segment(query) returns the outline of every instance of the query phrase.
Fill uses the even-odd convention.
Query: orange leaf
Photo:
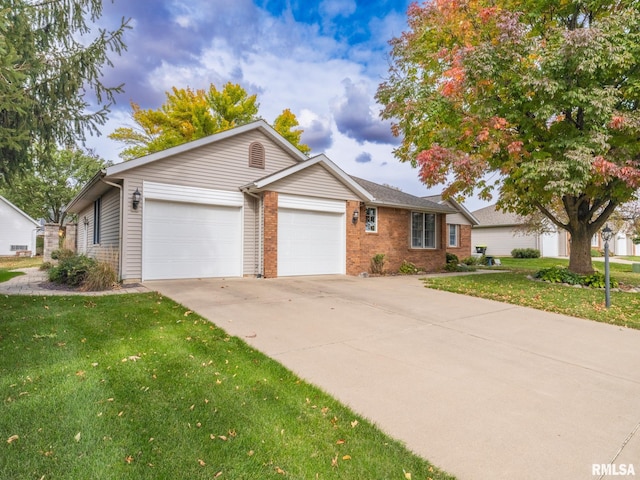
[[[19,436],[17,435],[12,435],[7,439],[7,443],[10,444],[15,441],[19,439]]]

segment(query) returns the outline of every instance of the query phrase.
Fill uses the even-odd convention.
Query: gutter
[[[122,243],[123,225],[123,219],[124,197],[124,191],[122,185],[121,185],[105,180],[101,176],[100,180],[104,183],[111,186],[118,188],[120,191],[120,199],[118,211],[119,218],[118,253],[118,280],[121,281],[122,277],[123,251],[124,251]]]

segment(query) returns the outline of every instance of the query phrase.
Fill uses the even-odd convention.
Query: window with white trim
[[[93,244],[100,244],[100,234],[101,212],[101,197],[94,201],[94,211],[93,234]]]
[[[599,242],[599,234],[596,234],[592,236],[591,241],[591,246],[594,247],[599,247],[600,243]]]
[[[458,247],[459,245],[459,238],[460,226],[456,224],[448,224],[448,246],[451,247]]]
[[[367,207],[365,211],[365,231],[368,232],[373,232],[371,233],[377,232],[377,207]]]
[[[436,214],[430,213],[412,212],[411,223],[411,248],[436,248]]]

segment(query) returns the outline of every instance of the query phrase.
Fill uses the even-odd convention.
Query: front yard
[[[413,454],[352,411],[244,343],[172,301],[155,293],[99,297],[46,297],[0,296],[0,396],[3,405],[0,420],[0,478],[131,479],[184,478],[195,479],[320,478],[361,479],[453,479]]]
[[[603,289],[575,288],[557,284],[552,284],[530,280],[526,277],[543,268],[568,265],[568,260],[551,258],[526,259],[501,258],[502,265],[497,273],[482,275],[448,276],[424,279],[427,287],[529,307],[633,328],[640,330],[640,293],[611,292],[611,309],[605,309],[605,295]],[[615,263],[611,263],[611,276],[620,282],[630,285],[640,285],[640,274],[631,272],[631,265]],[[603,262],[594,261],[594,268],[603,272]]]

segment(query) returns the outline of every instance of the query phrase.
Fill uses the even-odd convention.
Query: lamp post
[[[611,304],[610,293],[610,280],[609,257],[609,241],[611,240],[613,233],[611,229],[606,224],[601,233],[604,241],[605,265],[605,304],[606,308],[609,308]]]

